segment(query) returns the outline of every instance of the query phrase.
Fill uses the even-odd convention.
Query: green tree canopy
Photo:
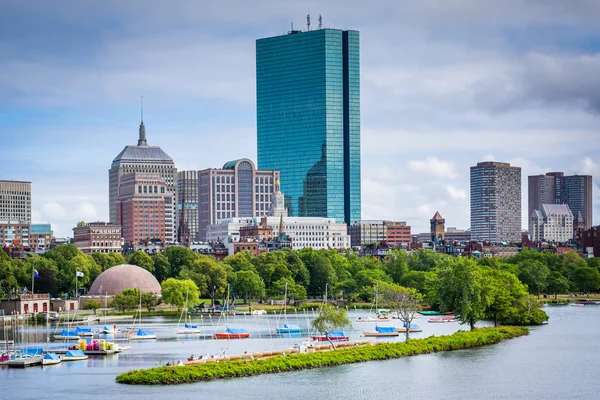
[[[331,345],[335,348],[335,344],[330,340],[329,335],[333,330],[346,328],[347,327],[351,327],[351,323],[344,308],[338,308],[331,305],[332,304],[325,303],[320,309],[317,317],[312,322],[312,326],[316,331],[324,333]]]
[[[153,259],[147,254],[140,250],[138,250],[131,254],[128,261],[130,264],[138,266],[150,272],[150,273],[154,273],[155,269]]]
[[[265,295],[265,287],[264,283],[260,277],[255,271],[251,270],[244,270],[244,269],[236,272],[237,277],[236,284],[234,288],[235,291],[243,295],[245,304],[247,301],[249,296],[253,296],[262,297]]]
[[[200,293],[194,281],[187,279],[181,280],[170,278],[161,283],[161,289],[162,298],[165,303],[177,306],[178,310],[180,310],[185,306],[187,298],[188,307],[198,304]]]
[[[585,266],[576,269],[574,273],[574,277],[575,283],[580,291],[585,292],[589,295],[590,292],[594,292],[600,290],[600,273],[597,269]]]
[[[377,282],[378,288],[384,299],[392,310],[400,320],[406,323],[405,329],[406,339],[407,341],[409,337],[411,323],[420,307],[422,296],[419,292],[411,288],[407,288],[391,283],[381,282]]]

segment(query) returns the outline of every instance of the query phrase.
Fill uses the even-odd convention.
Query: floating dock
[[[42,358],[40,357],[38,358],[32,358],[28,359],[16,360],[9,361],[2,363],[2,365],[6,365],[10,368],[16,368],[23,369],[29,367],[42,365]]]

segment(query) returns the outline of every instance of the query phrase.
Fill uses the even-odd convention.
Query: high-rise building
[[[244,158],[228,162],[220,169],[207,169],[198,172],[198,203],[199,207],[198,227],[199,231],[198,240],[207,241],[207,226],[214,224],[220,219],[240,217],[242,218],[267,216],[272,205],[275,183],[279,178],[279,171],[273,170],[257,170],[254,164],[251,160]]]
[[[52,241],[53,235],[51,224],[30,224],[30,238],[29,243],[31,251],[36,252],[43,252],[50,249]]]
[[[139,137],[137,146],[128,145],[117,156],[113,161],[109,173],[109,200],[110,222],[118,223],[117,216],[117,203],[119,196],[119,189],[121,186],[121,180],[123,175],[133,173],[152,173],[157,174],[165,181],[166,187],[166,194],[171,194],[165,198],[168,203],[165,207],[165,222],[164,220],[166,242],[175,242],[177,237],[177,188],[176,184],[177,176],[177,171],[173,159],[166,154],[159,146],[147,146],[145,127],[142,119],[139,130]]]
[[[17,221],[31,224],[31,182],[4,180],[0,180],[0,221]]]
[[[291,216],[327,217],[350,223],[361,218],[360,145],[360,78],[359,31],[344,31],[337,29],[317,29],[304,32],[293,30],[284,35],[260,39],[256,43],[258,168],[269,170],[279,170],[281,174],[282,190],[286,195],[286,206]]]
[[[543,204],[540,210],[535,210],[530,217],[530,229],[529,233],[533,242],[547,241],[554,242],[563,243],[567,242],[574,237],[574,231],[573,227],[574,219],[573,215],[567,204]]]
[[[157,239],[167,242],[166,217],[166,209],[171,207],[173,195],[168,190],[168,186],[163,178],[157,173],[143,173],[135,172],[122,175],[117,202],[117,222],[122,228],[122,236],[125,243],[130,244]]]
[[[367,244],[378,244],[385,241],[388,245],[395,246],[409,245],[411,239],[411,227],[407,226],[406,222],[402,221],[372,220],[359,220],[352,223],[348,228],[348,233],[351,238],[351,247],[358,247]]]
[[[197,239],[199,229],[198,228],[199,219],[198,208],[198,171],[180,171],[178,174],[178,181],[177,185],[178,191],[178,204],[177,208],[178,218],[178,242],[181,243],[188,241]]]
[[[481,162],[470,168],[471,220],[471,234],[473,240],[499,242],[521,242],[521,232],[521,168],[512,166],[508,163],[496,162]]]
[[[437,210],[435,214],[430,221],[430,226],[431,240],[434,241],[439,240],[443,241],[445,234],[445,220]]]
[[[96,252],[109,253],[122,253],[122,229],[120,225],[104,222],[92,222],[73,228],[74,234],[74,243],[84,254],[91,254]]]
[[[583,219],[583,229],[589,229],[592,225],[592,195],[592,186],[593,188],[592,176],[588,175],[581,175],[565,176],[563,172],[552,172],[544,175],[528,176],[528,214],[529,218],[533,214],[534,210],[541,210],[542,204],[567,204],[576,220]],[[530,220],[529,230],[531,234],[532,227]]]

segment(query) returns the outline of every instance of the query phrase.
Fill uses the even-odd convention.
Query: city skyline
[[[428,231],[429,219],[438,209],[450,227],[469,228],[469,166],[484,160],[500,160],[522,168],[522,228],[527,226],[526,176],[558,171],[594,175],[594,226],[599,223],[598,113],[600,104],[598,81],[587,78],[600,68],[599,28],[593,24],[599,11],[590,0],[569,8],[567,23],[558,1],[546,2],[544,14],[533,4],[517,2],[519,18],[509,5],[466,1],[462,7],[403,4],[381,7],[343,7],[335,2],[313,7],[302,3],[245,8],[243,3],[206,9],[186,1],[176,8],[150,2],[142,8],[127,4],[109,3],[93,10],[76,3],[60,2],[64,7],[37,5],[44,13],[43,20],[24,5],[6,4],[0,19],[3,75],[0,79],[0,137],[8,150],[2,179],[32,181],[32,222],[51,222],[56,236],[68,236],[78,220],[109,221],[107,164],[125,145],[136,143],[140,94],[145,97],[147,139],[172,157],[178,170],[214,168],[231,159],[248,158],[256,162],[255,39],[289,31],[291,19],[300,30],[308,11],[323,15],[324,26],[361,31],[362,218],[407,221],[415,233]],[[546,34],[532,34],[531,27],[543,29]]]

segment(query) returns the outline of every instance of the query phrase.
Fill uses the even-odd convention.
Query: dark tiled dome
[[[93,283],[89,292],[90,295],[113,295],[122,293],[124,289],[133,288],[141,289],[141,292],[149,292],[160,295],[161,291],[161,287],[159,283],[151,273],[140,267],[128,264],[124,264],[112,267],[100,274]]]

